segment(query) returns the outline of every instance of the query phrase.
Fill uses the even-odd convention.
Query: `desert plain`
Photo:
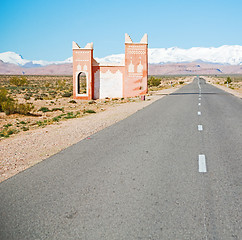
[[[148,81],[149,91],[144,102],[140,97],[129,98],[125,99],[121,98],[90,100],[92,101],[76,100],[72,99],[72,76],[25,76],[25,83],[19,86],[14,84],[13,78],[21,76],[2,75],[0,78],[0,89],[7,91],[7,96],[19,104],[32,106],[24,114],[4,112],[3,109],[0,115],[0,181],[3,181],[68,147],[80,141],[85,138],[91,141],[91,135],[127,117],[157,100],[175,91],[184,85],[189,83],[193,80],[194,76],[150,76]],[[228,88],[226,83],[228,76],[204,76],[203,78],[208,82],[221,88],[241,98],[242,98],[242,77],[236,76],[232,76]]]

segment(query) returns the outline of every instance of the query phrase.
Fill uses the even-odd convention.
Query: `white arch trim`
[[[89,81],[88,72],[84,71],[79,71],[77,72],[76,73],[76,96],[81,96],[79,97],[84,96],[88,96],[89,90]],[[86,94],[79,94],[78,91],[78,75],[81,73],[85,73],[86,75],[86,82],[87,86],[86,90]]]

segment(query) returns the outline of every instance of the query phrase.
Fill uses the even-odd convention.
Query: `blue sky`
[[[99,57],[103,57],[111,54],[124,53],[124,33],[127,32],[135,42],[139,42],[145,32],[149,34],[149,48],[165,48],[177,46],[181,48],[202,47],[217,47],[223,45],[242,45],[242,0],[236,0],[150,0],[151,1],[143,0],[98,1],[82,0],[0,0],[0,52],[13,51],[22,55],[25,59],[36,60],[64,60],[72,55],[71,44],[73,40],[83,47],[88,42],[94,42],[94,56]]]

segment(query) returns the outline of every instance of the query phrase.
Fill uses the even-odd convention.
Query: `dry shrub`
[[[10,84],[13,85],[18,86],[22,86],[27,85],[28,82],[26,77],[24,76],[19,77],[17,76],[12,76],[10,79]]]

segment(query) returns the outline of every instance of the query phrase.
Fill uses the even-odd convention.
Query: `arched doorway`
[[[77,77],[77,94],[87,94],[87,77],[85,73],[84,72],[80,72]]]

